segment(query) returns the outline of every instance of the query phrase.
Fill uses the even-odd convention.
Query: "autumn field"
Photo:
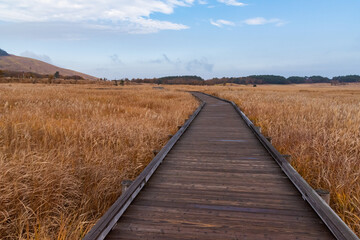
[[[315,84],[303,85],[258,85],[257,87],[240,85],[224,86],[192,87],[192,89],[215,95],[235,102],[257,126],[260,126],[264,135],[271,136],[273,145],[283,154],[290,154],[292,158],[292,164],[296,169],[314,189],[325,189],[331,192],[331,206],[346,223],[360,236],[360,84],[353,84],[338,86],[332,86],[328,84]]]
[[[190,94],[176,91],[154,89],[150,86],[113,86],[81,85],[0,84],[0,239],[81,239],[121,193],[121,180],[126,179],[134,179],[153,157],[153,150],[161,148],[168,141],[168,135],[176,132],[177,128],[196,108],[198,103]]]
[[[93,85],[5,84],[0,84],[0,239],[81,239],[121,193],[120,183],[124,179],[134,179],[154,156],[152,150],[160,148],[194,110],[198,104],[191,95],[177,90],[192,90],[201,91],[233,101],[238,104],[256,125],[261,127],[264,135],[272,137],[272,143],[281,153],[292,155],[292,164],[313,188],[328,189],[331,193],[331,206],[348,225],[360,236],[360,85],[331,86],[327,84],[295,85],[260,85],[256,87],[240,85],[214,86],[167,86],[163,89],[154,89],[152,85],[133,85],[125,86]]]

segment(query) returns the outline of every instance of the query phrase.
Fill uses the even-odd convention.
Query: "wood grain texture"
[[[235,110],[231,104],[219,100],[196,92],[196,95],[207,103],[203,109],[168,154],[142,190],[124,213],[106,239],[334,239],[333,235],[309,205],[303,199],[299,192]]]

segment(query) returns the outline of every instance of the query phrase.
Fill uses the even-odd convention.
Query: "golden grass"
[[[191,89],[202,91],[233,101],[240,106],[255,124],[261,127],[265,135],[272,137],[273,144],[281,153],[292,155],[293,165],[296,169],[309,183],[314,189],[321,188],[331,191],[331,206],[348,225],[360,236],[360,84],[353,84],[342,86],[332,86],[325,84],[315,84],[313,85],[292,85],[288,86],[270,85],[266,86],[262,85],[256,87],[235,85],[231,86],[193,87]]]
[[[153,156],[152,150],[161,148],[168,140],[168,134],[173,134],[198,104],[191,94],[166,90],[158,90],[143,86],[108,87],[91,85],[79,86],[62,85],[52,86],[48,85],[2,84],[0,90],[0,239],[78,239],[82,237],[117,198],[121,192],[121,180],[126,179],[134,179],[150,161]]]

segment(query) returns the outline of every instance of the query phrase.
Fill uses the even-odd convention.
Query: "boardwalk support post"
[[[266,137],[266,138],[271,145],[272,142],[272,138],[270,137]]]
[[[288,161],[290,164],[292,162],[291,155],[282,155],[284,159]]]
[[[128,188],[129,188],[133,181],[131,180],[125,179],[127,180],[123,180],[121,183],[122,187],[122,194],[124,194]]]
[[[318,195],[329,205],[330,203],[330,192],[324,189],[317,189],[315,190]]]
[[[262,132],[261,129],[261,127],[256,127],[260,133]]]
[[[161,151],[157,150],[153,150],[154,157],[155,156]]]

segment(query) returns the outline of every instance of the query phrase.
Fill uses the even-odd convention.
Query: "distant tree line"
[[[140,83],[144,83],[163,84],[178,84],[197,85],[203,85],[205,84],[205,80],[198,76],[168,76],[166,77],[157,78],[147,79],[149,78],[143,79],[134,79],[130,80],[133,82]]]
[[[293,76],[286,78],[282,76],[274,75],[249,75],[251,76],[243,77],[221,78],[222,79],[216,78],[214,78],[207,81],[210,84],[232,83],[239,84],[291,84],[312,83],[330,83],[331,81],[332,80],[326,77],[318,76],[305,77]],[[360,81],[360,77],[359,75],[359,79]]]
[[[250,84],[254,85],[261,84],[292,84],[315,83],[330,83],[333,85],[355,82],[360,82],[360,76],[356,75],[338,76],[331,78],[319,76],[302,77],[298,76],[285,77],[277,75],[251,75],[246,77],[232,77],[214,78],[206,80],[198,76],[170,76],[158,78],[147,78],[141,79],[139,78],[130,80],[126,78],[121,80],[114,80],[116,85],[118,84],[122,85],[129,82],[140,83],[165,84],[174,84],[197,85],[211,85],[231,83],[236,84]],[[0,78],[36,78],[61,79],[70,80],[68,79],[77,80],[84,80],[84,78],[78,75],[70,76],[62,76],[58,71],[54,74],[41,74],[30,72],[21,72],[5,70],[0,70]],[[108,80],[104,78],[103,80]]]
[[[23,72],[4,70],[0,70],[0,77],[22,78],[61,78],[66,80],[70,79],[77,80],[83,80],[84,78],[80,76],[76,75],[70,76],[63,76],[58,72],[57,72],[54,74],[41,74],[30,72]]]
[[[292,76],[287,78],[282,76],[274,75],[251,75],[246,77],[232,77],[214,78],[207,80],[205,80],[198,76],[171,76],[159,78],[145,79],[132,79],[131,82],[142,83],[165,84],[177,84],[200,85],[210,85],[231,83],[236,84],[250,84],[254,85],[259,84],[292,84],[315,83],[330,83],[334,85],[347,83],[354,82],[360,82],[360,75],[355,75],[339,76],[331,78],[319,76],[302,77],[296,76]]]

